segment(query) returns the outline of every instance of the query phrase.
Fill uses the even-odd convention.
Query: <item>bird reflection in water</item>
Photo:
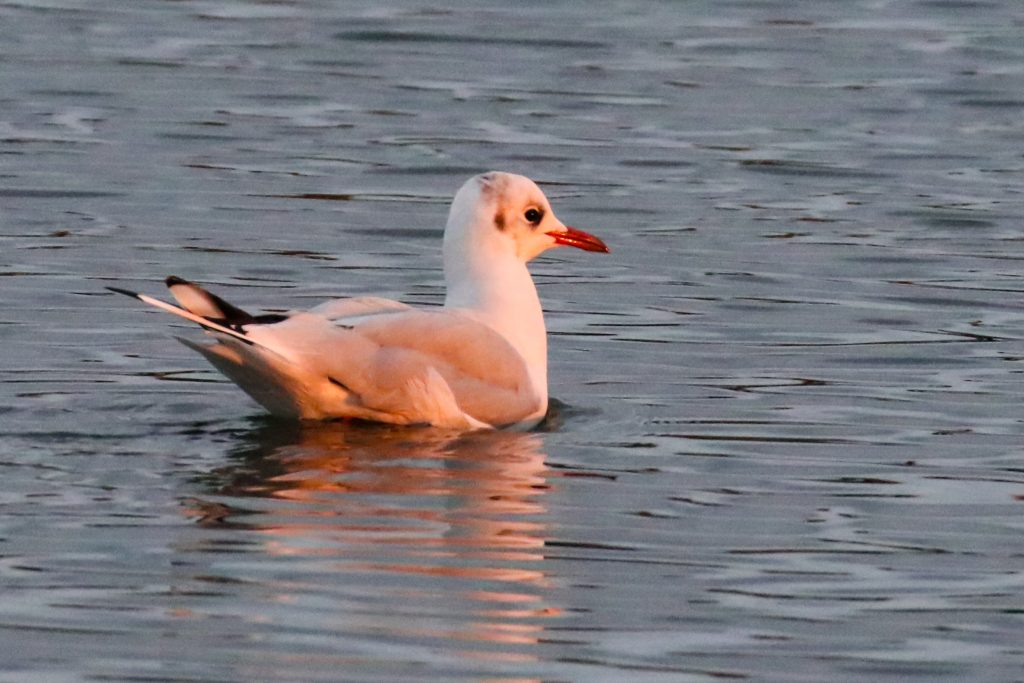
[[[346,582],[346,574],[384,596],[384,602],[440,601],[455,621],[441,632],[404,634],[532,646],[542,635],[544,621],[562,612],[546,602],[548,581],[542,568],[545,541],[544,496],[549,483],[539,434],[491,431],[462,433],[361,424],[284,424],[268,419],[249,434],[231,456],[232,463],[201,477],[216,500],[191,499],[188,511],[202,526],[259,533],[259,551],[279,560],[316,560],[317,581]],[[505,651],[501,657],[523,657],[523,652]],[[323,577],[323,560],[331,562],[330,573]],[[402,628],[417,629],[414,620]]]

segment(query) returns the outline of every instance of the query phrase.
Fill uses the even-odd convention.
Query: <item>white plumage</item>
[[[468,180],[454,197],[444,236],[444,268],[448,294],[442,309],[415,309],[396,301],[378,298],[358,298],[329,301],[309,310],[285,315],[253,316],[182,278],[168,277],[168,287],[183,309],[142,294],[111,288],[200,324],[215,340],[207,343],[180,340],[197,351],[271,413],[285,417],[307,419],[354,418],[397,424],[423,424],[460,429],[535,426],[545,415],[548,403],[546,334],[542,309],[526,263],[550,247],[568,245],[591,251],[609,251],[600,239],[564,225],[555,217],[543,192],[527,177],[493,171]]]

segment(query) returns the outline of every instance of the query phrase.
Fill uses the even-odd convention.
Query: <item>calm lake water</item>
[[[1016,0],[873,0],[551,3],[204,1],[0,0],[0,681],[908,681],[1024,681],[1024,6]],[[534,264],[551,334],[551,390],[558,408],[543,431],[473,434],[274,422],[172,336],[196,333],[103,288],[113,284],[162,295],[165,274],[200,280],[245,308],[286,311],[336,296],[375,293],[426,306],[441,303],[440,237],[450,196],[468,176],[491,168],[526,173],[541,182],[562,219],[606,238],[611,256],[561,251]]]

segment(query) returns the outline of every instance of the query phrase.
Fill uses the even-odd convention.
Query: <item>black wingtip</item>
[[[106,289],[113,292],[124,295],[134,298],[139,299],[140,295],[136,292],[121,288],[109,286],[107,286]]]
[[[172,287],[178,285],[192,285],[193,283],[180,277],[172,275],[165,278],[165,283],[167,287]]]

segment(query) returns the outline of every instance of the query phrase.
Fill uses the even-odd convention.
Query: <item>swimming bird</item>
[[[310,309],[283,314],[252,315],[185,279],[168,276],[166,283],[178,306],[150,296],[116,287],[107,287],[196,323],[214,338],[204,344],[180,338],[273,415],[297,419],[351,418],[402,425],[423,424],[452,429],[531,428],[544,418],[548,405],[546,330],[542,307],[526,263],[552,247],[569,246],[592,252],[609,252],[601,238],[565,225],[556,217],[541,189],[526,176],[490,171],[467,180],[453,198],[443,239],[443,260],[447,294],[442,308],[414,308],[394,300],[366,297],[331,300]]]

